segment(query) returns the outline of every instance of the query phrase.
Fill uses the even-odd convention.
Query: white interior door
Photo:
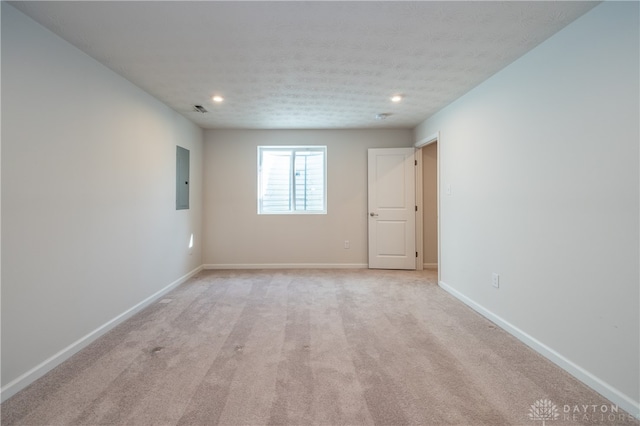
[[[368,204],[369,224],[368,228],[369,246],[369,267],[377,269],[416,269],[415,222],[415,148],[390,148],[388,149],[368,149]]]

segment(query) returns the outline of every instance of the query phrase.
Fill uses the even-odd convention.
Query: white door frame
[[[438,284],[441,280],[441,246],[440,223],[440,154],[441,150],[440,137],[440,130],[434,134],[420,140],[413,145],[420,154],[416,156],[417,163],[416,174],[416,204],[418,207],[416,214],[416,246],[418,250],[418,254],[416,268],[418,270],[423,270],[424,254],[424,245],[423,241],[424,237],[423,222],[423,172],[421,148],[434,143],[438,143],[437,154],[437,225],[437,252],[438,274]]]

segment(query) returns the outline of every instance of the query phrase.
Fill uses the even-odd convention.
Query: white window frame
[[[293,145],[289,146],[257,146],[257,210],[259,215],[320,215],[327,214],[327,146],[304,146]],[[291,167],[291,175],[292,189],[290,195],[290,210],[284,211],[263,211],[263,201],[262,196],[264,189],[262,186],[262,172],[261,168],[262,160],[262,153],[266,151],[281,151],[285,152],[308,151],[315,151],[323,153],[323,210],[295,210],[295,172],[293,167]],[[291,162],[295,162],[294,156]]]

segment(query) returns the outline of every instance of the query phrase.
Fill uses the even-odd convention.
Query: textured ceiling
[[[346,128],[413,127],[516,59],[595,6],[596,2],[304,2],[174,2],[152,1],[118,2],[10,2],[18,9],[204,128]],[[390,95],[404,94],[404,100],[398,104],[390,103]],[[224,96],[224,103],[214,104],[210,99],[215,93]],[[193,112],[195,103],[204,106],[210,113]],[[391,114],[385,121],[374,120],[377,113]]]

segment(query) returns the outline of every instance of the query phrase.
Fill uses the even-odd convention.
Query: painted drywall
[[[422,216],[423,224],[423,262],[426,267],[437,267],[438,260],[437,221],[437,143],[432,143],[420,149],[422,157],[422,170],[423,212]]]
[[[412,130],[206,130],[205,135],[204,158],[204,264],[208,267],[242,267],[307,266],[362,267],[367,265],[367,148],[412,147]],[[258,145],[327,145],[327,215],[257,215],[257,149]],[[344,249],[344,240],[350,241],[350,249]]]
[[[639,6],[637,2],[605,2],[416,128],[415,141],[440,130],[441,255],[441,283],[469,302],[520,331],[600,392],[638,414],[640,369],[639,264]],[[492,288],[492,272],[500,273],[500,289]],[[444,190],[450,186],[451,196]]]
[[[84,338],[146,299],[187,275],[201,266],[202,178],[202,130],[143,91],[42,27],[2,1],[2,375],[3,399],[80,347]],[[191,150],[191,209],[179,211],[175,208],[176,144]],[[191,232],[196,236],[193,253],[187,253]]]

